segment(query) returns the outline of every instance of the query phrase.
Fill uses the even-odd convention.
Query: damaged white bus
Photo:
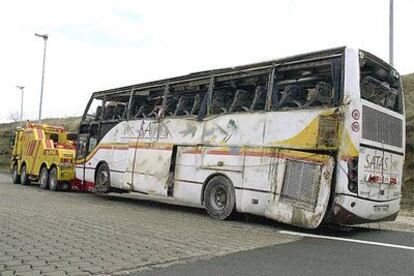
[[[200,72],[178,77],[108,90],[93,93],[81,121],[77,144],[76,176],[85,187],[93,187],[99,193],[132,191],[150,195],[173,198],[176,202],[204,207],[212,218],[225,219],[233,212],[251,213],[285,223],[307,228],[316,228],[322,223],[345,225],[394,220],[400,208],[402,178],[405,147],[405,128],[404,105],[400,76],[391,66],[367,52],[343,47],[271,61],[236,67]]]

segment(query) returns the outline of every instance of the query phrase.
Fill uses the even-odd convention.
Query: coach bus
[[[152,198],[170,197],[172,202],[205,208],[210,217],[223,220],[235,212],[249,213],[305,228],[316,228],[323,223],[345,225],[394,220],[399,212],[405,147],[405,129],[404,102],[400,77],[397,71],[384,61],[365,51],[343,47],[242,66],[199,72],[177,77],[107,90],[93,93],[81,120],[77,144],[76,176],[84,187],[92,187],[96,193],[121,192],[136,192],[148,195]]]

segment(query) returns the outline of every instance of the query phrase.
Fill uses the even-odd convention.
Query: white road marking
[[[286,231],[280,230],[282,231],[278,231],[278,233],[283,234],[293,235],[307,237],[320,239],[335,240],[340,241],[357,243],[370,245],[388,247],[402,249],[410,250],[414,250],[414,247],[392,244],[377,242],[361,240],[352,239],[344,238],[329,236],[325,236],[312,234],[297,232],[290,231]]]

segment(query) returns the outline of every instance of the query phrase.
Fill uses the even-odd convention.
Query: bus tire
[[[98,168],[95,179],[95,191],[98,193],[107,193],[109,192],[111,188],[110,181],[110,174],[108,165],[106,163],[102,163]]]
[[[49,185],[49,172],[46,166],[44,166],[40,171],[39,178],[40,188],[43,189],[47,189]]]
[[[234,188],[230,180],[222,175],[218,175],[213,177],[207,184],[204,193],[204,203],[207,213],[213,218],[223,220],[229,217],[232,213],[234,209],[235,205],[235,195]]]
[[[20,180],[21,184],[25,185],[29,185],[30,183],[30,178],[29,180],[27,173],[26,166],[24,163],[21,169],[21,171]]]
[[[60,188],[60,182],[58,180],[58,172],[56,167],[52,167],[49,174],[49,181],[48,179],[49,189],[52,191],[58,191]]]
[[[18,175],[18,169],[17,164],[14,164],[12,170],[12,180],[14,184],[19,184],[20,182],[20,175]]]

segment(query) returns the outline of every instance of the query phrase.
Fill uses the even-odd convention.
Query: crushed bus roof
[[[93,98],[100,98],[106,95],[113,94],[131,93],[133,91],[138,94],[140,93],[144,96],[148,95],[148,91],[144,90],[153,90],[162,89],[167,84],[172,85],[187,82],[197,81],[200,84],[208,84],[211,76],[215,77],[235,74],[252,72],[266,70],[274,66],[285,64],[294,63],[297,61],[302,61],[307,59],[310,61],[330,57],[334,55],[341,55],[344,51],[346,47],[342,47],[334,48],[310,53],[297,55],[289,57],[267,61],[245,65],[202,71],[165,79],[126,86],[106,90],[98,91],[93,93]]]

